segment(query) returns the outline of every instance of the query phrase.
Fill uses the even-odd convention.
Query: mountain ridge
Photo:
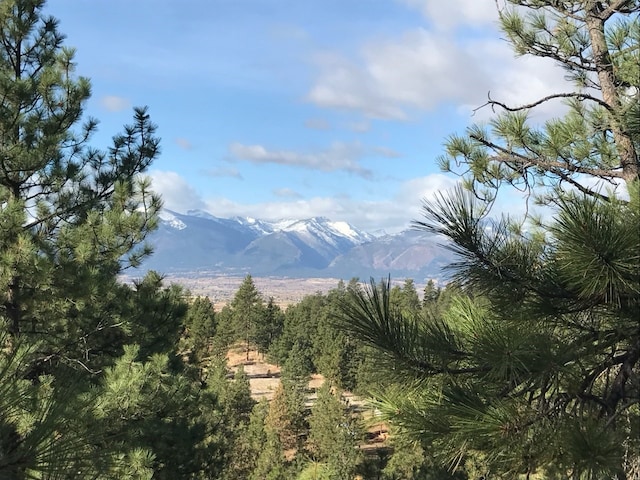
[[[302,278],[325,277],[348,278],[386,275],[410,277],[416,279],[443,278],[442,267],[452,261],[452,254],[440,245],[439,239],[428,233],[408,230],[394,234],[374,235],[360,230],[344,221],[334,221],[326,217],[269,221],[248,217],[221,218],[202,211],[189,211],[184,214],[165,209],[161,212],[159,229],[147,238],[155,252],[143,265],[141,270],[155,270],[165,273],[190,272],[195,275],[199,272],[227,275],[239,275],[250,273],[254,275]]]

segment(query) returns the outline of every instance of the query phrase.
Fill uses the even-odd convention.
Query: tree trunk
[[[623,129],[620,118],[615,117],[621,113],[623,106],[616,87],[614,68],[606,42],[604,21],[600,16],[598,9],[599,2],[595,2],[594,6],[587,12],[585,21],[591,42],[592,51],[603,99],[614,110],[609,112],[612,132],[620,160],[624,180],[629,183],[639,178],[639,168],[637,155],[632,140]]]

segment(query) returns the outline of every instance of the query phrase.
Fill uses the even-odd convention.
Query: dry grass
[[[263,399],[271,401],[280,382],[280,367],[266,362],[264,356],[255,350],[250,350],[247,361],[247,352],[243,346],[237,345],[230,349],[226,356],[229,369],[234,373],[242,366],[249,379],[252,399],[259,401]],[[378,449],[388,448],[388,428],[386,424],[376,419],[375,410],[368,406],[366,401],[354,395],[350,392],[346,391],[341,395],[351,409],[360,412],[364,421],[367,426],[365,442],[359,447],[367,453],[373,453]],[[315,374],[310,377],[308,385],[309,394],[307,398],[307,406],[311,408],[317,397],[317,392],[326,379],[321,375]]]

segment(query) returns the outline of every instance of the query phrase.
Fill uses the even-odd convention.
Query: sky
[[[92,140],[94,147],[107,148],[111,137],[132,121],[132,107],[146,105],[162,139],[162,153],[149,170],[155,190],[163,196],[165,208],[181,213],[199,209],[220,217],[246,216],[268,220],[322,216],[349,223],[362,230],[393,233],[408,228],[412,220],[420,219],[421,200],[453,187],[458,178],[440,171],[436,161],[448,136],[492,117],[490,109],[473,110],[486,102],[489,90],[494,99],[518,105],[564,89],[562,72],[552,62],[528,57],[516,58],[497,26],[496,0],[192,0],[49,0],[46,12],[58,18],[68,46],[76,48],[77,74],[90,78],[93,91],[85,112],[100,121],[99,131]],[[525,203],[515,196],[503,206],[517,212]],[[540,111],[541,118],[554,112]]]

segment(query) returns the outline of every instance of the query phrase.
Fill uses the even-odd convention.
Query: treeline
[[[417,444],[405,442],[393,447],[388,443],[367,453],[359,448],[366,443],[367,426],[376,418],[364,419],[361,412],[346,403],[340,393],[346,390],[365,396],[387,384],[387,379],[381,376],[375,350],[356,340],[337,327],[336,321],[350,294],[363,288],[355,278],[347,284],[341,282],[326,294],[319,293],[305,296],[301,301],[282,310],[271,298],[265,301],[248,274],[229,304],[216,312],[208,298],[197,297],[190,305],[181,342],[183,356],[200,371],[202,383],[208,384],[212,375],[219,382],[226,371],[226,354],[230,349],[241,350],[247,362],[254,362],[254,354],[263,355],[264,361],[281,366],[281,376],[273,400],[254,404],[250,398],[248,379],[241,367],[231,383],[237,391],[244,390],[244,399],[234,398],[235,412],[228,412],[232,418],[242,418],[225,437],[234,440],[228,444],[227,461],[220,478],[280,479],[305,478],[349,479],[357,477],[382,479],[449,478],[449,474],[431,463]],[[403,285],[393,287],[391,302],[393,308],[415,318],[436,314],[446,308],[459,291],[450,285],[442,290],[430,280],[420,297],[412,280],[406,280]],[[312,374],[321,374],[325,380],[314,402],[310,402],[309,380]]]

